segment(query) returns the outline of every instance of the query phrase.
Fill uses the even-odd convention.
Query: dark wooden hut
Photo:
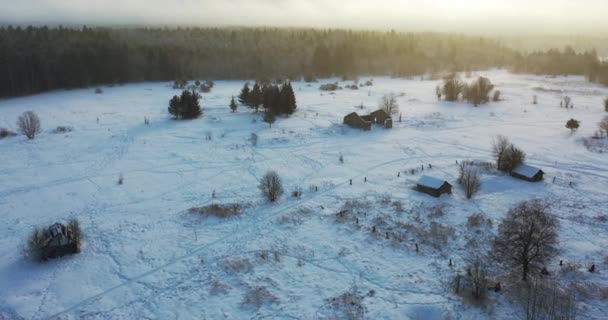
[[[422,176],[417,183],[416,190],[420,192],[426,193],[430,195],[435,197],[439,197],[443,194],[452,194],[452,185],[446,181],[438,179],[433,177],[427,176]]]
[[[541,169],[531,166],[525,164],[521,164],[511,171],[511,175],[516,178],[524,180],[531,182],[538,182],[543,180],[544,173]]]

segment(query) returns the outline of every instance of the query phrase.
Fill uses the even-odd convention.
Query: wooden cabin
[[[422,176],[418,181],[416,186],[416,190],[430,195],[435,197],[439,197],[443,194],[452,194],[452,185],[446,181],[432,177],[428,176]]]
[[[355,112],[352,112],[344,117],[344,119],[343,123],[351,127],[360,129],[365,130],[371,130],[371,122],[365,120]]]
[[[544,173],[541,169],[531,166],[525,164],[521,164],[511,171],[511,175],[516,178],[524,180],[531,182],[538,182],[543,180]]]

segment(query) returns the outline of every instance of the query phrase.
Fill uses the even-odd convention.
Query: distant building
[[[439,197],[443,194],[452,194],[452,185],[446,181],[438,179],[433,177],[427,176],[422,176],[417,183],[416,190],[420,192],[426,193],[430,195],[435,197]]]
[[[371,122],[365,120],[355,112],[352,112],[344,117],[344,124],[348,125],[351,127],[360,129],[365,130],[371,130]]]
[[[352,127],[358,128],[366,130],[371,130],[371,123],[379,124],[383,126],[388,129],[392,128],[392,118],[383,109],[379,109],[367,115],[360,116],[355,112],[351,113],[344,117],[344,123]]]
[[[511,175],[516,178],[532,182],[538,182],[543,180],[544,173],[541,169],[531,166],[525,164],[521,164],[511,171]]]

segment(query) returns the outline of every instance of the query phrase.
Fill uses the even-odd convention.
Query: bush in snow
[[[69,126],[57,126],[53,131],[53,133],[61,134],[62,133],[67,133],[73,131],[73,127]]]
[[[96,88],[94,92],[96,93],[94,94],[102,94],[103,92],[103,90],[102,89],[98,87],[99,88]]]
[[[322,91],[334,91],[342,88],[340,87],[339,87],[337,83],[327,83],[329,84],[325,84],[321,85],[319,89]]]
[[[279,299],[270,292],[266,287],[262,286],[255,286],[257,287],[250,288],[247,293],[246,293],[242,302],[242,306],[249,306],[258,309],[262,306],[268,304],[274,304],[279,302]]]
[[[510,209],[498,228],[498,234],[493,244],[493,254],[499,263],[514,272],[520,272],[523,281],[527,281],[530,272],[540,270],[554,255],[557,251],[558,240],[557,229],[560,223],[551,213],[546,203],[539,200],[523,201]]]
[[[580,126],[580,122],[577,120],[573,118],[572,118],[567,121],[565,126],[573,132],[577,130]]]
[[[227,259],[223,261],[224,270],[234,273],[247,273],[253,270],[253,265],[248,259],[244,258],[242,259]]]
[[[456,294],[465,298],[468,298],[478,302],[485,300],[489,283],[487,266],[485,260],[487,259],[477,256],[475,256],[466,266],[464,272],[460,272],[456,274],[452,281],[453,281],[452,286]]]
[[[299,186],[297,186],[293,189],[292,194],[292,196],[296,198],[300,198],[301,197],[303,193],[303,189]]]
[[[36,135],[40,132],[41,128],[40,124],[40,120],[36,113],[32,111],[26,111],[18,118],[17,123],[18,128],[20,133],[26,135],[28,139],[34,139]]]
[[[509,296],[518,304],[522,313],[522,318],[529,319],[549,319],[572,320],[576,319],[577,311],[577,286],[573,284],[566,286],[557,281],[538,277],[526,282],[521,282],[511,285],[508,291]]]
[[[506,172],[510,172],[525,161],[525,153],[520,149],[514,146],[506,137],[500,135],[494,140],[493,147],[493,152],[496,162],[497,169]]]
[[[464,88],[464,83],[454,74],[451,75],[444,78],[442,88],[441,86],[441,91],[446,101],[458,101],[459,96]]]
[[[486,103],[490,101],[489,95],[494,86],[488,78],[483,77],[479,77],[476,81],[468,85],[464,85],[462,91],[464,100],[476,106]]]
[[[326,302],[329,308],[328,313],[333,314],[323,318],[338,319],[360,320],[365,319],[366,308],[363,304],[366,295],[361,294],[356,287],[355,287],[338,296],[327,299]]]
[[[560,106],[566,108],[571,108],[572,106],[572,102],[570,97],[568,96],[564,96],[562,101],[560,102]]]
[[[283,189],[282,182],[278,174],[274,171],[268,171],[262,178],[258,187],[261,191],[263,196],[270,202],[274,202],[284,193]]]
[[[13,137],[17,135],[16,133],[4,128],[0,128],[0,139],[6,138],[9,137]]]
[[[212,204],[202,207],[194,207],[189,209],[189,213],[195,213],[210,216],[214,216],[220,218],[227,218],[239,215],[242,213],[242,206],[236,202],[231,204]]]
[[[45,228],[35,228],[28,240],[26,250],[26,255],[36,261],[46,261],[46,260],[80,252],[81,238],[81,231],[78,220],[74,219],[64,224],[60,223],[56,223]]]
[[[251,133],[250,138],[249,140],[252,145],[253,146],[257,146],[258,139],[258,135],[255,133]]]
[[[466,162],[460,163],[460,171],[459,175],[458,182],[463,188],[467,199],[471,199],[479,190],[481,186],[481,182],[478,170],[470,164],[469,166]]]

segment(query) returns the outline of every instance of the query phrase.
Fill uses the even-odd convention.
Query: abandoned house
[[[524,180],[531,182],[538,182],[543,180],[544,173],[541,169],[531,166],[525,164],[521,164],[511,171],[511,175],[516,178]]]
[[[358,128],[366,130],[371,130],[371,123],[379,124],[388,129],[392,128],[392,119],[388,113],[381,109],[379,109],[367,115],[360,116],[355,112],[351,113],[344,117],[344,123],[352,127]]]
[[[344,124],[351,126],[349,127],[357,128],[365,130],[371,130],[371,122],[365,120],[355,112],[352,112],[344,117]]]
[[[420,192],[426,193],[430,195],[435,197],[439,197],[443,194],[452,194],[452,185],[449,183],[447,181],[428,176],[422,176],[418,181],[416,186],[416,190]]]

